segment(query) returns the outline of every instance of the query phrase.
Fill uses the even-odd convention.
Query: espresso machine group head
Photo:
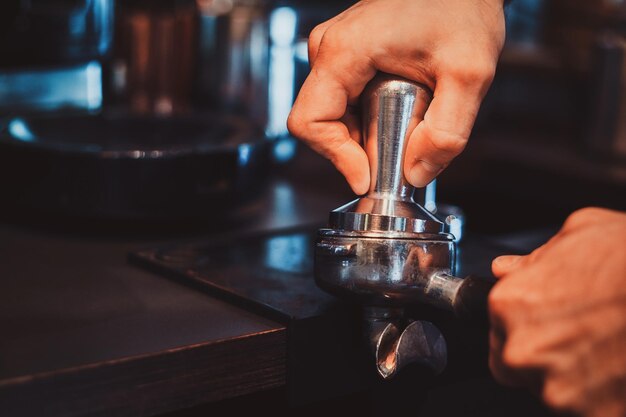
[[[371,179],[369,194],[330,212],[329,228],[319,230],[315,251],[315,280],[322,289],[341,298],[355,301],[364,307],[366,335],[376,359],[377,370],[383,378],[390,378],[407,364],[417,362],[430,367],[435,374],[442,372],[447,362],[446,342],[438,328],[430,322],[413,320],[406,317],[406,307],[420,303],[451,311],[458,315],[465,315],[475,309],[483,309],[490,284],[486,281],[469,277],[464,279],[454,276],[456,245],[454,236],[446,232],[445,224],[414,200],[414,189],[406,180],[403,174],[405,151],[409,135],[423,119],[432,96],[428,88],[415,82],[385,74],[378,74],[369,84],[362,95],[363,144],[369,159]]]

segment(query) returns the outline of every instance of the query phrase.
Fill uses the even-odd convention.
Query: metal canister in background
[[[200,104],[205,104],[219,109],[244,115],[263,127],[267,121],[268,91],[268,7],[265,0],[196,0],[200,17],[198,71],[196,99]]]
[[[116,39],[115,58],[112,64],[111,91],[113,102],[128,107],[133,113],[147,113],[163,115],[185,112],[191,108],[192,89],[195,74],[198,16],[194,0],[176,1],[140,1],[119,2],[115,37]]]

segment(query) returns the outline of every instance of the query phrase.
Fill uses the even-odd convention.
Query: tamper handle
[[[423,119],[432,97],[430,90],[424,85],[400,77],[387,74],[379,73],[368,85],[362,97],[363,115],[363,133],[364,146],[369,159],[371,176],[371,184],[368,196],[373,198],[393,200],[411,200],[414,189],[405,179],[403,171],[405,153],[408,137],[414,129]]]
[[[461,317],[477,319],[487,319],[488,297],[491,290],[495,284],[495,279],[491,278],[475,276],[470,275],[464,279],[458,291],[457,296],[454,302],[454,309],[456,314]]]

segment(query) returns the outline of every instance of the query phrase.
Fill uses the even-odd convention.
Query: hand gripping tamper
[[[363,145],[370,161],[371,185],[367,195],[330,212],[329,228],[319,230],[315,252],[315,276],[317,284],[324,290],[337,296],[349,299],[363,305],[367,338],[375,355],[378,372],[384,378],[389,378],[408,363],[419,362],[428,366],[437,374],[444,370],[447,360],[446,342],[438,328],[430,322],[408,319],[405,315],[405,308],[418,302],[453,311],[462,316],[476,309],[483,309],[491,283],[481,279],[454,277],[456,246],[453,236],[444,232],[446,225],[413,200],[414,188],[404,179],[403,170],[405,150],[409,135],[423,118],[431,99],[431,93],[426,87],[414,82],[380,73],[370,83],[362,95]]]

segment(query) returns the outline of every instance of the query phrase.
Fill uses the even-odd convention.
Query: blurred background
[[[49,216],[120,221],[191,219],[216,211],[230,212],[260,197],[269,178],[277,174],[302,177],[303,187],[324,187],[327,180],[321,173],[333,171],[289,137],[285,122],[294,99],[308,71],[307,36],[313,27],[351,5],[352,1],[168,0],[4,0],[0,6],[0,187],[5,211]],[[507,40],[495,81],[483,105],[468,150],[440,177],[438,197],[463,207],[471,225],[520,228],[557,222],[574,209],[591,204],[626,209],[626,2],[619,0],[515,0],[507,8]]]
[[[501,388],[488,376],[486,332],[460,322],[447,323],[459,359],[451,359],[450,376],[434,383],[423,375],[363,392],[368,381],[346,364],[358,356],[350,343],[357,320],[331,308],[297,321],[257,311],[253,300],[238,301],[223,289],[231,283],[297,308],[321,307],[290,289],[305,288],[314,298],[310,233],[325,224],[329,211],[355,197],[331,164],[289,136],[285,122],[298,91],[308,73],[307,38],[312,28],[350,6],[352,1],[262,0],[1,0],[0,5],[0,407],[3,415],[155,415],[218,400],[217,411],[277,410],[276,415],[294,415],[285,398],[297,394],[316,401],[349,395],[337,403],[301,406],[298,415],[316,415],[337,409],[368,415],[390,414],[407,401],[424,415],[547,415],[529,393]],[[512,0],[506,8],[508,36],[493,85],[485,99],[466,151],[426,190],[417,191],[417,200],[441,217],[454,214],[455,236],[465,228],[458,266],[471,273],[489,275],[492,257],[505,253],[526,253],[546,241],[574,209],[594,205],[626,210],[626,0]],[[197,284],[203,271],[218,283],[219,291]],[[192,411],[174,416],[208,415],[207,410]],[[154,263],[138,260],[144,253],[154,254]],[[267,233],[258,242],[249,238],[256,233]],[[306,233],[284,238],[295,228]]]

